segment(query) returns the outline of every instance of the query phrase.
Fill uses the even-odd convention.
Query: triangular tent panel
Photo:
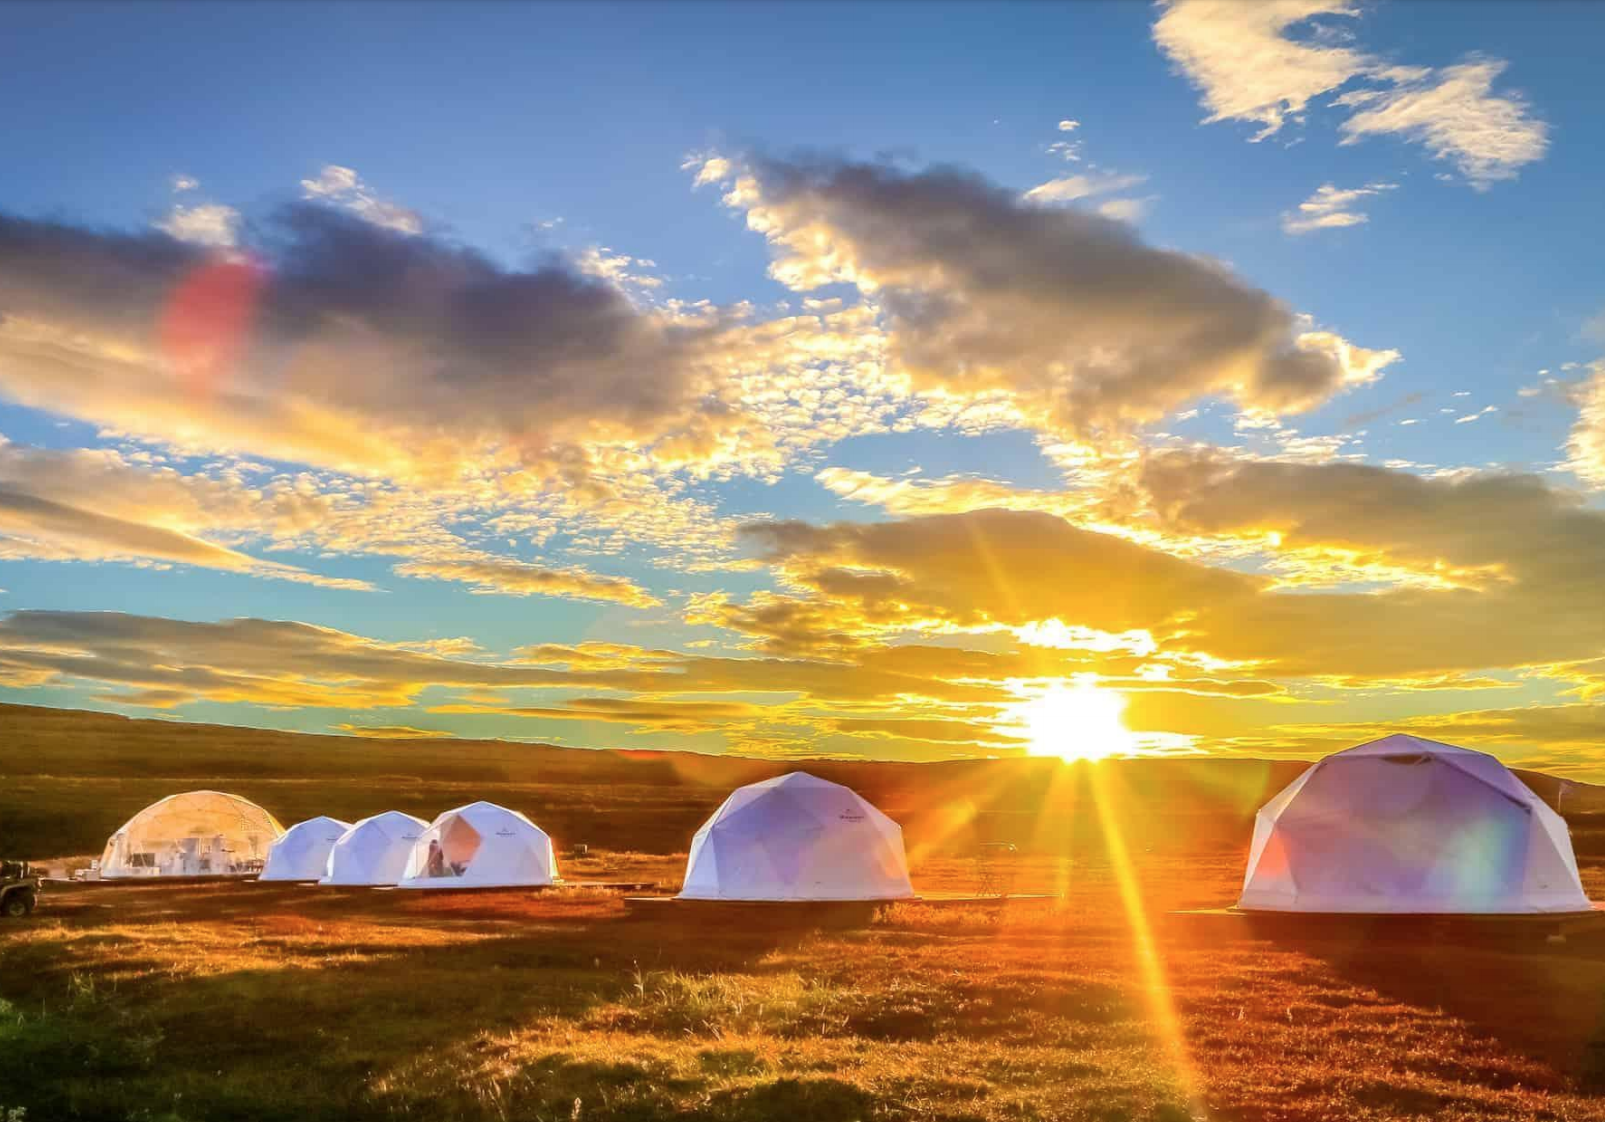
[[[107,879],[171,876],[245,876],[260,873],[271,846],[285,830],[269,812],[242,797],[220,792],[204,790],[171,795],[140,811],[109,838],[101,860],[100,876]]]
[[[444,812],[418,837],[411,850],[398,888],[447,889],[540,886],[551,884],[559,877],[550,837],[520,812],[482,801]]]
[[[1258,812],[1239,908],[1252,910],[1318,913],[1396,914],[1517,914],[1585,911],[1592,907],[1582,891],[1567,824],[1493,756],[1399,733],[1330,756],[1313,765]]]
[[[318,882],[325,885],[354,886],[393,885],[400,879],[413,845],[428,825],[420,819],[398,811],[387,811],[361,820],[340,836],[330,849],[324,874]]]
[[[681,898],[740,901],[852,901],[913,898],[900,826],[849,788],[798,772],[736,789],[693,838]]]
[[[290,827],[273,845],[259,879],[265,881],[316,881],[326,874],[328,854],[336,841],[351,827],[350,823],[321,815]]]

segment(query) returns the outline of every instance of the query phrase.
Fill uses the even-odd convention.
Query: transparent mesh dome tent
[[[109,838],[100,862],[100,877],[108,879],[173,876],[245,876],[259,873],[274,841],[285,831],[269,812],[249,800],[222,792],[202,790],[170,795],[139,812]]]
[[[857,901],[913,898],[900,826],[851,789],[799,771],[744,787],[733,792],[693,837],[681,899],[744,901]]]
[[[559,878],[550,837],[520,812],[482,801],[443,812],[414,843],[398,888],[447,889],[546,886]]]
[[[318,883],[333,886],[387,886],[396,884],[401,877],[413,845],[427,827],[427,823],[411,815],[391,810],[362,819],[340,836],[330,849],[324,874]]]
[[[1409,735],[1394,735],[1329,756],[1313,765],[1258,812],[1239,908],[1260,911],[1368,914],[1518,914],[1588,911],[1566,822],[1493,756]]]
[[[316,881],[325,874],[329,852],[341,835],[351,828],[350,823],[324,816],[320,816],[293,825],[273,844],[259,879],[265,881]]]

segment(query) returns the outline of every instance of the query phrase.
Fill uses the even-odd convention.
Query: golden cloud
[[[394,571],[403,576],[465,583],[476,593],[526,596],[532,594],[611,602],[639,608],[659,606],[663,603],[635,582],[621,577],[601,576],[573,566],[559,569],[508,559],[480,555],[404,562],[395,566]]]

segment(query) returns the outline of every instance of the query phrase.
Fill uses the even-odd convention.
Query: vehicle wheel
[[[32,900],[19,893],[13,893],[5,898],[3,905],[0,908],[8,918],[20,918],[26,916],[32,909]]]

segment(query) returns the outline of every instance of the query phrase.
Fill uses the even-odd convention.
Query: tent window
[[[450,820],[435,839],[431,839],[425,865],[424,875],[429,877],[462,876],[479,848],[482,840],[478,832],[461,817],[455,817]]]
[[[1401,754],[1379,757],[1385,762],[1407,766],[1420,765],[1429,762],[1430,757],[1425,754]]]

